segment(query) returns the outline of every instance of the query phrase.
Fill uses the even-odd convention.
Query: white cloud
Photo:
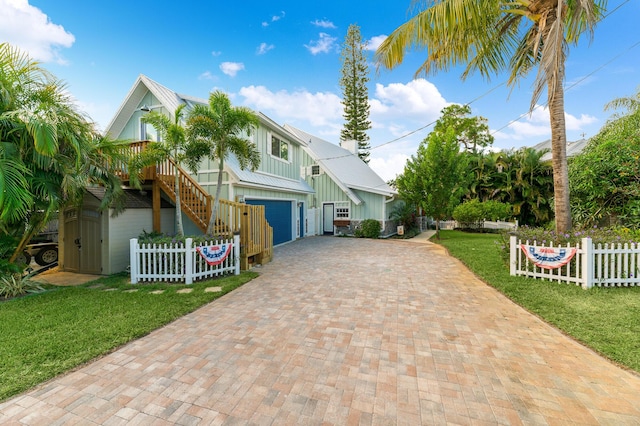
[[[262,22],[262,26],[264,27],[268,27],[270,24],[271,23],[276,22],[285,17],[285,13],[284,11],[280,11],[282,12],[278,15],[274,15],[272,16],[270,21],[266,21]]]
[[[336,48],[336,44],[337,38],[332,37],[328,34],[324,33],[319,33],[319,39],[315,41],[310,41],[308,45],[306,44],[304,45],[309,51],[312,55],[316,55],[319,53],[328,53]]]
[[[337,127],[342,113],[342,105],[338,96],[329,92],[319,92],[313,93],[303,90],[292,92],[284,90],[273,92],[262,86],[250,86],[241,88],[239,94],[245,98],[244,104],[270,114],[274,113],[279,118],[286,121],[301,120],[315,126],[327,126],[331,128]]]
[[[272,44],[268,44],[264,42],[260,44],[256,51],[257,54],[260,55],[266,54],[269,51],[275,48],[276,47]]]
[[[369,166],[386,182],[397,177],[397,175],[401,174],[404,170],[406,163],[410,156],[405,154],[397,153],[390,156],[380,157],[372,152],[370,158]]]
[[[48,16],[36,7],[29,5],[28,0],[0,0],[0,40],[7,42],[27,52],[31,58],[43,62],[56,62],[62,64],[67,63],[59,54],[59,48],[71,47],[75,41],[75,37],[61,26],[51,22]]]
[[[317,27],[324,28],[335,29],[336,27],[333,22],[329,21],[325,19],[321,20],[317,19],[315,21],[311,21],[311,24]]]
[[[222,52],[220,51],[212,51],[211,54],[214,57],[220,56]]]
[[[238,72],[245,69],[244,65],[243,63],[235,62],[224,62],[220,64],[220,68],[223,73],[232,77],[235,77]]]
[[[525,140],[531,138],[537,138],[541,140],[545,138],[549,138],[551,134],[548,107],[544,107],[537,105],[531,114],[527,114],[518,120],[508,125],[507,128],[493,135],[498,139]],[[586,114],[582,114],[578,117],[565,112],[565,123],[567,131],[577,131],[584,130],[584,127],[597,122],[598,118]]]
[[[365,44],[365,50],[372,51],[376,51],[377,49],[388,36],[386,35],[378,35],[380,36],[375,36],[368,40]]]
[[[397,120],[409,120],[418,123],[426,124],[438,118],[442,109],[449,104],[440,93],[436,86],[424,79],[415,79],[406,84],[400,83],[392,83],[387,86],[376,84],[375,96],[371,100],[371,116],[372,120],[381,122]]]
[[[206,71],[199,75],[198,79],[203,80],[217,80],[217,77],[214,75],[209,71]]]

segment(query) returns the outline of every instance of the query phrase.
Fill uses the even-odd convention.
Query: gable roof
[[[393,196],[397,193],[365,163],[355,154],[339,146],[305,132],[285,123],[284,128],[306,143],[302,143],[303,148],[323,169],[348,196],[358,205],[363,202],[352,190],[359,190],[387,196]]]
[[[196,104],[208,105],[208,100],[200,98],[179,94],[144,75],[140,74],[114,117],[105,130],[105,134],[117,135],[121,133],[133,114],[140,109],[141,103],[147,92],[151,92],[172,118],[179,105],[184,104],[189,108]],[[302,178],[296,180],[248,170],[242,170],[235,156],[231,155],[225,161],[225,169],[233,175],[237,181],[244,185],[275,190],[284,190],[302,193],[315,193],[312,187]],[[261,124],[284,135],[289,135],[292,143],[302,144],[301,142],[282,127],[261,112],[256,112]]]

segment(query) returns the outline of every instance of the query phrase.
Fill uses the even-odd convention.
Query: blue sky
[[[81,108],[103,129],[110,122],[138,75],[143,74],[180,93],[205,98],[212,89],[227,91],[235,104],[261,111],[280,124],[289,124],[338,144],[342,118],[339,51],[349,24],[359,24],[363,38],[373,48],[408,18],[412,0],[386,1],[359,1],[327,0],[323,2],[277,1],[230,2],[189,0],[181,2],[157,1],[153,2],[54,0],[0,0],[0,40],[19,46],[65,82]],[[462,82],[459,69],[414,80],[414,73],[425,57],[424,52],[410,52],[402,65],[391,71],[370,69],[369,95],[371,102],[371,167],[386,180],[394,177],[433,127],[420,129],[437,119],[442,108],[451,103],[471,103],[473,114],[486,117],[495,138],[495,148],[530,146],[549,138],[548,112],[542,106],[529,115],[532,75],[512,89],[500,85],[507,79],[503,74],[486,81],[476,74]],[[586,39],[569,51],[565,100],[569,141],[593,136],[613,113],[602,109],[613,98],[633,95],[640,85],[640,33],[636,24],[640,14],[640,1],[609,0],[610,15],[597,26],[593,43]]]

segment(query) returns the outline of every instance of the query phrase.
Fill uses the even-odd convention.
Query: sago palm
[[[476,70],[486,79],[505,70],[509,73],[508,84],[513,85],[537,66],[537,71],[530,108],[535,106],[546,86],[550,118],[554,179],[554,197],[557,231],[566,231],[572,227],[569,199],[566,149],[566,130],[564,112],[564,96],[565,62],[569,44],[577,44],[580,35],[586,31],[591,34],[607,5],[607,0],[430,0],[413,2],[418,7],[425,5],[423,10],[418,10],[415,16],[399,27],[381,44],[376,53],[377,64],[390,69],[403,62],[405,51],[414,48],[427,50],[427,58],[415,74],[430,74],[439,71],[446,71],[459,65],[466,65],[462,74],[463,79]]]

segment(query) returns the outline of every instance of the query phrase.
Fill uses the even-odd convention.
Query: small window
[[[336,219],[349,219],[350,217],[350,212],[349,203],[347,202],[337,202],[335,205],[335,213]]]
[[[312,165],[311,168],[311,172],[312,176],[315,176],[320,175],[320,166],[318,165]]]
[[[271,142],[271,155],[278,158],[288,161],[288,143],[272,135]]]

